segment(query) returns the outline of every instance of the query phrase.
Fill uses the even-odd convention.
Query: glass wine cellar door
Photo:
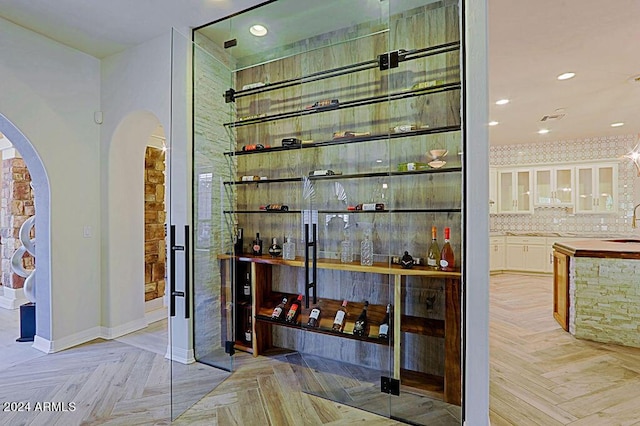
[[[167,220],[170,310],[169,333],[169,351],[171,362],[171,419],[174,420],[210,392],[228,376],[233,367],[233,345],[227,343],[234,332],[231,288],[226,286],[231,280],[220,280],[220,274],[229,272],[218,270],[219,262],[210,262],[220,251],[224,251],[225,239],[218,206],[221,196],[217,182],[229,173],[216,163],[201,135],[192,133],[192,111],[199,107],[195,102],[204,98],[193,81],[195,76],[205,73],[218,72],[221,85],[228,85],[230,72],[224,65],[192,43],[190,39],[173,29],[171,44],[171,136],[168,148],[169,191],[169,216]]]
[[[303,392],[414,424],[460,424],[462,420],[462,291],[463,155],[460,15],[457,1],[401,0],[275,0],[194,30],[193,87],[193,181],[194,271],[207,278],[201,292],[194,281],[196,359],[201,345],[236,353],[236,366],[242,367],[242,359],[263,357],[282,366],[281,388],[288,392]],[[293,421],[298,417],[285,406],[273,412]],[[198,248],[206,250],[198,259]]]

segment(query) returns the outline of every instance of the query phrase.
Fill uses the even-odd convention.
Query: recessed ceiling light
[[[557,79],[560,80],[565,80],[573,78],[576,74],[573,72],[567,72],[557,76]]]
[[[609,125],[612,127],[620,127],[624,125],[624,123],[622,122],[616,122]]]
[[[487,124],[490,126],[495,126],[499,124],[499,122],[497,121],[491,121]]]
[[[258,37],[262,37],[266,35],[268,31],[266,27],[262,25],[258,24],[251,26],[249,30],[251,34]]]
[[[497,105],[504,105],[509,103],[511,101],[508,99],[501,99],[497,101],[494,103]]]
[[[538,134],[546,134],[550,132],[550,130],[548,129],[540,129],[538,132]]]

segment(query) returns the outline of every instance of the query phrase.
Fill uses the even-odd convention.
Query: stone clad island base
[[[640,254],[640,240],[588,240],[554,244],[554,316],[564,329],[563,320],[566,319],[569,332],[577,338],[634,347],[640,347]]]

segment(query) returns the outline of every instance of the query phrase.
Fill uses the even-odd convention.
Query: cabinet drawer
[[[546,245],[546,241],[547,241],[546,237],[531,237],[509,236],[506,237],[508,245],[509,244],[535,245]]]

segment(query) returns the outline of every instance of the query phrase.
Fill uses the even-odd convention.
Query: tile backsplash
[[[492,167],[507,167],[557,165],[586,161],[600,161],[604,162],[619,161],[618,174],[618,212],[607,214],[575,214],[573,210],[557,207],[536,207],[533,214],[492,214],[490,218],[490,228],[492,232],[557,233],[586,234],[597,236],[628,234],[632,232],[631,221],[634,202],[635,187],[639,178],[636,169],[632,162],[623,156],[631,150],[638,142],[637,135],[624,135],[620,136],[605,136],[581,139],[529,144],[490,146],[490,163]]]

